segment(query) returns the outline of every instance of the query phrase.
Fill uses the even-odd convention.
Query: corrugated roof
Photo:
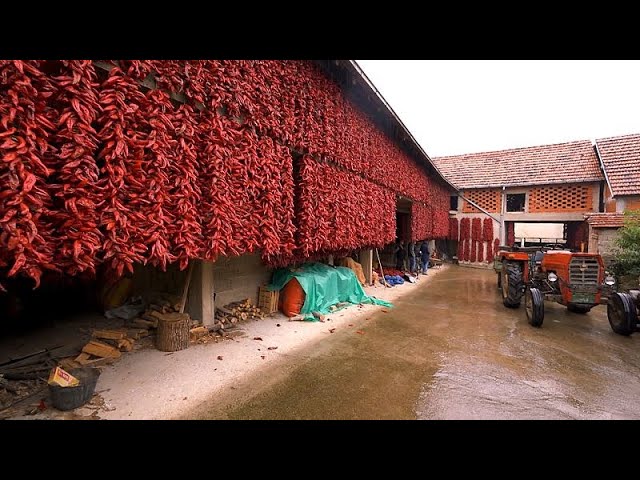
[[[594,213],[592,214],[585,215],[586,221],[594,228],[618,228],[623,226],[624,222],[624,213]]]
[[[607,175],[613,196],[640,194],[640,134],[634,134],[630,135],[605,138],[596,140],[596,144]]]
[[[431,158],[447,180],[460,189],[512,186],[539,185],[562,183],[575,183],[599,181],[604,179],[591,141],[584,140],[558,144],[520,148],[497,151]]]

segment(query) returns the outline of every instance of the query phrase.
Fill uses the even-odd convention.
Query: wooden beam
[[[191,259],[183,291],[179,313],[184,313],[184,309],[186,304],[189,287],[191,280],[192,275],[194,266],[194,261]]]

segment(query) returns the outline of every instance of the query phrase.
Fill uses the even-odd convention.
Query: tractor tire
[[[502,288],[501,273],[497,274],[497,288],[500,290]]]
[[[636,331],[636,325],[638,321],[635,304],[631,296],[625,293],[616,292],[609,298],[607,306],[607,316],[611,327],[614,332],[623,336],[627,336]]]
[[[501,291],[504,305],[509,308],[518,308],[520,305],[524,289],[524,283],[522,277],[522,270],[520,262],[512,262],[504,260],[502,264],[501,277]]]
[[[585,314],[589,312],[593,306],[581,305],[570,303],[567,306],[568,311],[575,313],[581,314]]]
[[[525,298],[525,311],[528,323],[535,327],[541,327],[544,320],[544,297],[539,289],[535,288],[528,288],[525,292],[524,296]]]

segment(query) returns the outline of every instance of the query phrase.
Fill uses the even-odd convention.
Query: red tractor
[[[594,306],[607,303],[610,296],[614,294],[613,287],[615,279],[605,271],[601,256],[593,253],[575,253],[570,251],[537,247],[504,247],[495,254],[494,266],[498,279],[498,286],[501,290],[504,305],[511,308],[518,308],[524,296],[526,318],[532,326],[540,327],[544,320],[544,300],[550,300],[567,306],[569,311],[582,314],[589,312]],[[624,334],[624,325],[615,324],[610,321],[612,329],[617,333]]]

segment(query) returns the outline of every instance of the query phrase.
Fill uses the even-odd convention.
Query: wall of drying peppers
[[[106,264],[117,274],[133,270],[133,263],[150,263],[164,269],[168,263],[178,262],[183,269],[191,258],[214,260],[220,255],[236,255],[260,250],[265,263],[275,265],[307,255],[389,243],[395,226],[395,193],[429,205],[431,225],[415,225],[433,238],[445,238],[448,233],[448,189],[430,179],[424,170],[364,116],[311,61],[121,61],[102,79],[92,61],[0,61],[0,228],[0,268],[9,276],[22,272],[38,282],[44,269],[73,275],[84,272],[93,273],[98,265]],[[294,218],[293,168],[290,148],[331,161],[336,167],[304,157],[300,218]],[[335,207],[332,212],[311,209],[315,201],[307,195],[317,196]],[[332,217],[337,222],[326,236],[312,227]],[[159,89],[144,91],[137,83],[152,73]],[[187,103],[174,102],[166,91],[184,94]],[[351,211],[344,210],[337,200],[346,198]],[[327,178],[311,180],[311,175],[319,172]]]
[[[362,248],[381,248],[385,245],[394,241],[396,232],[395,211],[395,194],[354,174],[320,162],[307,155],[301,161],[300,177],[301,183],[300,207],[297,219],[298,223],[298,260],[344,251],[350,251]]]
[[[449,240],[458,241],[459,235],[459,222],[457,218],[453,217],[449,218],[449,233],[448,238]]]
[[[429,206],[417,203],[413,203],[411,207],[411,236],[410,234],[411,241],[415,242],[433,238],[433,230],[434,218],[432,210]]]
[[[455,235],[458,234],[458,258],[463,261],[478,262],[485,262],[489,263],[493,261],[493,255],[496,251],[493,242],[494,238],[493,235],[494,231],[493,220],[489,218],[482,219],[477,217],[463,217],[459,222],[458,228],[458,220],[454,218],[450,219],[450,239],[455,239]]]
[[[320,69],[315,63],[310,61],[242,60],[204,61],[126,61],[129,74],[140,80],[152,72],[156,78],[159,87],[185,95],[190,101],[201,103],[211,109],[224,109],[228,114],[241,118],[259,132],[280,140],[296,150],[328,159],[340,166],[412,199],[428,203],[435,192],[445,191],[444,203],[448,202],[448,189],[434,184],[422,168],[369,120]]]

